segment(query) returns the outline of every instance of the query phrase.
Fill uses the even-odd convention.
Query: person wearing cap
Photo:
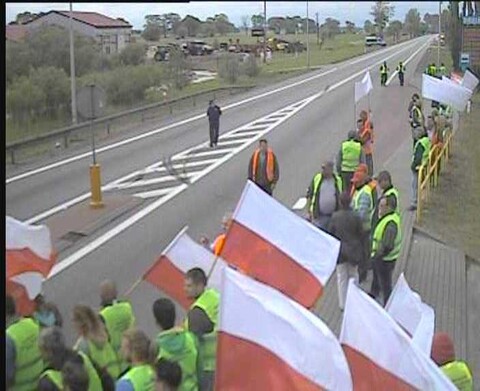
[[[370,266],[366,260],[369,260],[370,246],[371,218],[374,208],[376,200],[375,194],[370,183],[371,179],[367,174],[365,165],[360,165],[352,179],[352,187],[354,188],[351,205],[353,210],[360,218],[362,222],[363,232],[363,238],[365,254],[364,253],[365,262],[359,264],[359,281],[362,282],[366,279]]]
[[[307,206],[309,221],[319,228],[326,229],[333,213],[339,209],[339,197],[342,190],[342,180],[338,175],[334,173],[334,163],[331,161],[327,161],[322,166],[322,171],[315,174],[307,190]]]
[[[362,145],[362,149],[365,157],[365,161],[367,165],[368,169],[368,175],[373,175],[373,125],[370,120],[368,113],[364,109],[360,113],[360,128],[358,131],[358,138]]]
[[[423,114],[422,109],[421,100],[418,94],[413,94],[409,109],[409,119],[411,130],[413,146],[415,146],[415,143],[419,136],[424,132],[425,126],[425,118]]]
[[[399,193],[397,189],[393,186],[391,176],[388,171],[384,170],[379,173],[376,178],[378,186],[379,192],[378,200],[375,204],[374,211],[372,217],[372,227],[376,226],[378,219],[378,207],[379,201],[383,198],[392,198],[393,203],[396,214],[401,214],[399,200]]]
[[[337,173],[339,173],[343,181],[343,190],[349,191],[351,184],[351,180],[355,171],[360,163],[365,163],[365,158],[361,143],[357,138],[357,132],[353,130],[349,131],[347,140],[343,141],[337,157]]]
[[[216,147],[218,142],[219,132],[219,119],[222,113],[220,107],[215,104],[214,100],[209,100],[209,106],[207,111],[207,115],[209,120],[210,138],[210,147]]]
[[[432,360],[439,366],[444,373],[460,391],[473,391],[473,379],[472,374],[468,366],[464,361],[456,359],[454,345],[449,335],[444,332],[438,332],[434,334],[432,343],[431,356]]]

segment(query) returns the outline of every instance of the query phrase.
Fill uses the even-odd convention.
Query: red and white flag
[[[415,389],[425,391],[432,390],[457,390],[454,386],[435,363],[421,349],[416,346],[405,332],[381,306],[358,287],[351,278],[349,284],[341,332],[339,337],[349,364],[355,390],[411,390]]]
[[[30,314],[34,309],[33,299],[41,293],[42,283],[48,275],[54,264],[56,259],[56,255],[51,242],[50,232],[47,226],[43,225],[37,226],[24,223],[6,215],[6,275],[7,293],[11,294],[16,301],[18,312],[24,315]]]
[[[188,299],[184,291],[184,284],[185,274],[192,268],[197,267],[202,268],[207,275],[215,262],[215,255],[193,240],[186,232],[189,227],[184,227],[177,235],[167,247],[159,258],[145,274],[142,278],[164,292],[186,309],[192,304],[192,300]],[[218,289],[220,288],[221,274],[222,269],[226,264],[219,258],[210,278],[209,277],[208,286]]]
[[[219,320],[217,356],[216,382],[215,389],[224,391],[233,390],[273,390],[277,391],[316,390],[336,390],[347,391],[352,389],[352,382],[346,358],[336,337],[318,317],[294,301],[272,288],[234,270],[229,267],[224,268]]]
[[[402,273],[399,278],[385,307],[385,309],[394,320],[411,336],[413,341],[425,354],[430,356],[435,326],[435,316],[433,308],[424,303],[419,295],[411,289]]]
[[[225,261],[258,280],[279,290],[294,300],[306,307],[311,308],[321,295],[324,287],[335,269],[340,247],[340,243],[337,239],[314,226],[291,211],[262,190],[252,182],[248,180],[233,216],[232,223],[229,229],[221,255]]]

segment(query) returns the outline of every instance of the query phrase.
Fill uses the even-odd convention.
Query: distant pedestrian
[[[33,316],[39,323],[41,327],[48,327],[55,326],[62,327],[63,323],[62,317],[57,307],[54,303],[50,302],[46,302],[44,296],[40,293],[34,300],[36,305],[36,309]]]
[[[352,177],[357,168],[360,163],[365,163],[365,158],[360,141],[358,141],[356,131],[353,130],[348,132],[348,139],[342,142],[340,150],[337,156],[337,173],[340,173],[343,181],[343,185],[342,189],[346,191],[350,191]]]
[[[385,60],[382,65],[380,67],[381,85],[382,86],[386,86],[387,78],[389,69],[387,66],[387,64]]]
[[[313,224],[319,228],[326,230],[330,219],[333,213],[339,209],[339,197],[342,191],[342,180],[338,175],[333,172],[334,164],[332,161],[327,161],[322,166],[322,171],[316,174],[313,178],[310,185],[307,190],[307,207],[309,219]]]
[[[200,387],[201,391],[208,391],[213,390],[214,385],[216,362],[217,340],[217,334],[220,296],[219,292],[211,288],[207,288],[207,277],[204,271],[199,268],[193,268],[186,273],[185,282],[185,292],[188,298],[194,300],[187,314],[184,325],[184,328],[196,335],[199,341],[199,353],[202,366],[201,370]]]
[[[92,362],[108,374],[114,381],[118,378],[122,371],[120,366],[118,357],[109,340],[108,334],[104,326],[99,317],[90,307],[82,305],[76,305],[73,310],[73,326],[78,335],[78,339],[74,346],[75,350],[82,352],[89,357]]]
[[[373,230],[373,234],[371,258],[374,271],[374,278],[371,286],[370,295],[376,299],[382,293],[384,306],[386,304],[390,296],[392,289],[392,274],[397,260],[401,250],[402,240],[400,217],[395,211],[395,205],[391,198],[381,198],[379,205],[379,220]]]
[[[350,196],[346,191],[340,194],[340,210],[334,212],[329,222],[327,230],[330,234],[339,239],[341,244],[339,256],[337,262],[337,281],[339,304],[340,308],[343,312],[349,279],[354,278],[358,283],[358,265],[362,264],[366,261],[365,257],[362,222],[359,216],[350,208]]]
[[[471,371],[466,362],[456,359],[455,351],[453,341],[447,333],[442,332],[438,332],[434,334],[432,345],[431,357],[434,362],[441,368],[444,373],[460,391],[473,391],[473,379]]]
[[[224,245],[228,229],[231,224],[232,220],[232,212],[226,212],[222,219],[222,231],[215,239],[213,243],[210,243],[210,240],[205,236],[200,237],[200,243],[205,247],[210,250],[216,255],[220,255]]]
[[[398,66],[397,66],[396,70],[398,73],[400,84],[400,86],[403,86],[404,84],[404,75],[406,68],[402,61],[400,61]]]
[[[179,364],[182,372],[180,388],[181,391],[187,391],[198,390],[198,376],[197,378],[199,359],[197,345],[197,341],[195,335],[181,327],[174,327],[176,318],[175,307],[174,303],[168,298],[162,298],[155,301],[152,308],[153,314],[157,325],[161,331],[157,336],[156,340],[157,352],[157,361],[161,361],[167,359]]]
[[[123,334],[122,341],[122,354],[126,361],[130,363],[130,369],[117,381],[115,391],[136,391],[138,390],[154,391],[156,380],[155,371],[153,367],[155,358],[155,350],[153,345],[150,340],[144,332],[138,329],[129,329]]]
[[[135,318],[131,304],[126,300],[118,300],[118,295],[116,286],[114,282],[110,280],[104,280],[100,285],[100,295],[102,308],[99,314],[100,318],[105,325],[111,345],[115,352],[122,372],[127,369],[127,364],[125,360],[122,360],[120,352],[122,335],[126,330],[135,326]]]
[[[272,149],[268,145],[268,141],[265,139],[260,139],[258,148],[253,153],[249,163],[248,172],[248,179],[252,181],[263,190],[272,196],[275,187],[279,179],[279,166],[277,158]]]
[[[210,147],[216,147],[218,142],[220,117],[222,112],[219,106],[215,104],[214,100],[209,100],[209,106],[207,111],[207,115],[209,120],[210,142]]]
[[[420,167],[428,162],[429,155],[431,146],[431,143],[425,130],[416,141],[414,149],[412,161],[411,165],[412,177],[412,184],[411,205],[409,209],[411,211],[417,210],[418,190],[418,185],[419,171]]]
[[[156,391],[174,391],[181,390],[182,369],[177,363],[166,359],[160,359],[157,363],[155,367],[156,375]]]

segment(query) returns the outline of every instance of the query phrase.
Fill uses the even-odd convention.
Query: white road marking
[[[153,202],[147,206],[94,240],[90,243],[75,252],[54,266],[49,276],[51,278],[57,275],[113,238],[125,230],[169,201],[189,187],[185,184],[182,184],[173,191]],[[330,92],[351,80],[352,78],[364,73],[365,69],[339,83],[337,83],[326,91],[318,93],[302,101],[302,105],[298,106],[289,114],[257,135],[248,142],[242,145],[229,154],[216,161],[213,165],[202,171],[190,182],[192,184],[204,177],[230,159],[248,147],[263,136],[301,110],[313,101],[321,96],[325,93]],[[397,55],[405,50],[405,48],[394,54]],[[383,59],[375,64],[385,61]]]
[[[122,183],[116,185],[109,188],[109,190],[122,190],[139,187],[146,186],[170,181],[178,179],[172,175],[167,175],[161,177],[153,178],[145,180],[140,180],[132,182]],[[194,177],[197,173],[193,173],[187,173],[181,175],[184,177]]]
[[[144,198],[142,199],[155,198],[160,197],[167,194],[173,190],[176,191],[176,188],[168,188],[164,189],[161,189],[150,191],[139,193],[134,194],[135,197]]]
[[[207,160],[204,160],[192,162],[183,163],[177,164],[173,164],[172,167],[175,170],[194,167],[202,166],[214,163],[217,159],[211,159]],[[145,173],[162,172],[167,171],[166,167],[160,167],[158,168],[148,168],[143,171]]]
[[[422,45],[419,49],[412,54],[404,63],[404,65],[407,65],[419,52],[423,49],[425,45]],[[398,73],[397,70],[395,70],[387,81],[386,84],[387,87]],[[428,43],[430,42],[429,40]]]
[[[289,89],[327,75],[335,71],[379,55],[384,54],[390,51],[398,49],[402,46],[406,46],[415,42],[415,41],[410,41],[388,48],[383,51],[375,52],[368,55],[363,55],[358,59],[345,63],[339,67],[335,67],[325,72],[318,74],[270,91],[233,103],[222,108],[225,111],[282,91]],[[166,131],[176,127],[190,123],[206,117],[206,114],[201,114],[186,119],[136,136],[96,149],[97,154],[146,138]],[[38,168],[6,179],[7,185],[16,181],[71,163],[92,156],[90,151]]]
[[[229,148],[225,149],[216,149],[209,151],[194,153],[189,153],[188,155],[184,154],[180,156],[175,156],[171,159],[176,161],[178,160],[208,156],[220,155],[228,153],[234,150],[233,148]]]

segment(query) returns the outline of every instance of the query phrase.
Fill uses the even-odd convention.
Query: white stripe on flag
[[[49,261],[52,254],[52,247],[49,228],[44,225],[37,226],[24,223],[6,215],[6,250],[17,250],[28,249],[30,250],[44,260]]]
[[[461,86],[446,82],[431,76],[424,74],[422,76],[422,95],[424,98],[434,100],[444,104],[452,106],[455,109],[460,112],[465,110],[467,103],[471,96],[471,91]]]

